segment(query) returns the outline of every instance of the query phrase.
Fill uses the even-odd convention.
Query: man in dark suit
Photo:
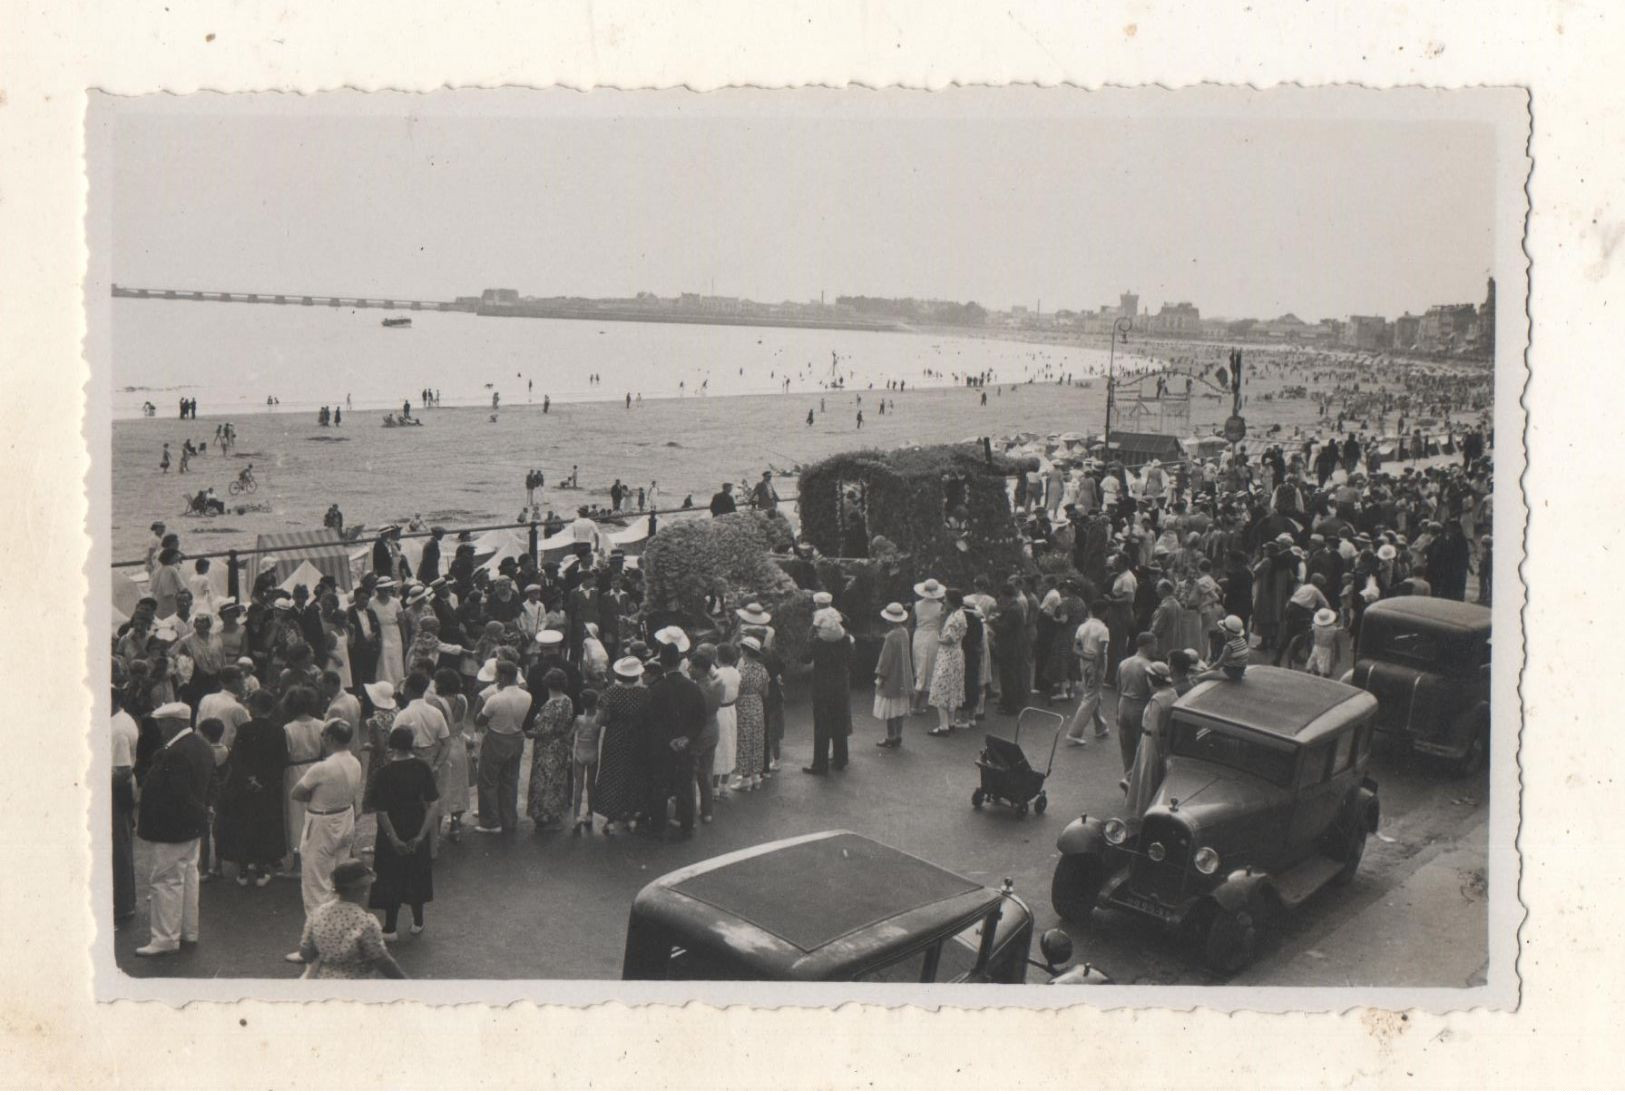
[[[524,721],[524,729],[529,732],[547,699],[549,691],[545,683],[546,674],[555,668],[565,674],[567,683],[565,689],[577,711],[581,710],[582,675],[576,665],[566,658],[563,647],[564,635],[556,630],[544,629],[533,636],[540,650],[526,677],[525,686],[533,698],[531,707]]]
[[[440,576],[441,542],[446,530],[440,526],[433,526],[430,538],[425,542],[418,569],[418,579],[426,584],[430,584]]]
[[[177,952],[182,943],[197,943],[199,935],[198,912],[198,870],[200,842],[208,822],[207,796],[215,765],[214,749],[190,727],[191,710],[185,703],[164,703],[152,713],[164,741],[147,770],[141,788],[136,835],[153,847],[149,880],[150,942],[134,951],[139,957],[154,957]]]
[[[736,512],[736,503],[732,493],[732,484],[725,482],[717,493],[713,495],[710,505],[710,511],[713,517]]]
[[[410,566],[402,554],[399,547],[400,527],[392,525],[381,529],[375,541],[372,554],[373,572],[381,579],[387,577],[401,582],[412,576]]]
[[[381,626],[375,611],[370,606],[371,588],[363,584],[354,591],[354,604],[347,613],[351,666],[357,686],[374,682],[376,678],[377,664],[381,648]]]
[[[638,831],[656,840],[663,839],[667,828],[667,801],[675,795],[677,802],[677,819],[683,840],[693,836],[695,817],[693,758],[689,747],[703,732],[707,716],[705,698],[698,684],[680,671],[681,655],[677,647],[668,643],[660,646],[657,674],[648,686],[650,703],[648,726],[650,792],[646,808],[648,823]]]

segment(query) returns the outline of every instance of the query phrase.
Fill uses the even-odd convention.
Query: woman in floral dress
[[[554,826],[567,816],[571,807],[569,784],[575,706],[566,692],[568,679],[564,671],[554,668],[543,676],[549,696],[540,709],[529,736],[533,739],[533,753],[527,800],[527,813],[539,831]]]
[[[388,746],[388,740],[398,708],[393,687],[388,681],[379,681],[364,685],[364,690],[373,709],[373,713],[364,720],[365,735],[370,744],[368,769],[364,774],[366,790],[364,794],[363,809],[367,813],[376,809],[372,801],[373,779],[384,764]]]
[[[743,641],[736,654],[731,644],[723,644],[719,649],[719,656],[725,666],[733,658],[737,658],[738,687],[735,705],[737,768],[745,787],[751,789],[761,786],[765,764],[765,701],[769,685],[769,675],[751,645],[760,646],[760,640],[751,638]]]
[[[931,678],[929,701],[939,711],[939,726],[928,732],[935,736],[945,735],[954,729],[964,728],[955,719],[965,700],[965,656],[962,644],[968,625],[962,606],[962,593],[956,589],[948,589],[943,605],[945,613],[935,652],[935,666]]]
[[[304,978],[331,979],[362,979],[380,973],[389,978],[400,979],[406,976],[389,953],[379,921],[363,907],[376,876],[362,862],[353,859],[340,862],[334,869],[332,879],[337,898],[319,907],[307,917],[298,952],[305,962]]]
[[[643,798],[641,749],[650,707],[648,691],[641,683],[643,666],[637,657],[620,658],[612,667],[612,681],[598,701],[604,727],[597,777],[591,796],[593,811],[606,819],[605,834],[613,834],[617,823],[624,826],[641,807]]]

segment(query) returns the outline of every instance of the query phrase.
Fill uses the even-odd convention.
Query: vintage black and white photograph
[[[1515,990],[1524,369],[1527,98],[1509,90],[962,88],[943,90],[545,91],[92,97],[87,131],[91,625],[99,986],[106,997],[341,994],[335,980],[500,984],[536,998],[1075,1002],[1310,1003],[1506,1001]]]

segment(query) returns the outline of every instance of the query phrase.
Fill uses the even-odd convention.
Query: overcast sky
[[[880,93],[475,93],[446,96],[203,97],[100,101],[113,114],[111,167],[114,281],[133,286],[448,298],[502,285],[532,295],[703,291],[773,300],[856,294],[974,299],[990,307],[1094,308],[1134,289],[1148,306],[1187,299],[1211,316],[1394,314],[1438,303],[1481,299],[1495,249],[1497,132],[1423,95],[1405,110],[1361,92],[1022,92]]]

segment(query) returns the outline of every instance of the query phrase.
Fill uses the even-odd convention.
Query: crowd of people
[[[168,955],[199,939],[198,885],[214,879],[263,888],[278,876],[300,878],[306,926],[287,957],[313,976],[403,975],[386,945],[425,927],[437,855],[469,832],[500,839],[522,829],[680,841],[716,817],[725,799],[759,789],[779,773],[787,677],[771,615],[760,603],[715,605],[715,641],[701,641],[645,612],[643,577],[593,526],[563,563],[542,563],[526,552],[483,565],[471,536],[432,528],[414,573],[391,526],[378,533],[367,569],[347,592],[333,576],[286,590],[279,560],[266,555],[245,598],[219,598],[206,559],[186,560],[178,536],[154,524],[146,594],[112,639],[114,904],[119,925],[136,916],[135,835],[149,844],[149,940],[136,954]],[[1339,671],[1370,603],[1406,593],[1491,602],[1491,436],[1475,428],[1461,438],[1458,460],[1389,465],[1357,435],[1230,450],[1208,458],[1131,466],[1055,443],[1045,466],[1012,482],[1025,564],[1001,579],[979,574],[963,590],[920,575],[912,604],[887,603],[876,621],[853,621],[841,589],[816,589],[805,658],[811,672],[812,776],[830,778],[850,765],[855,623],[882,634],[872,685],[879,749],[902,749],[909,717],[936,713],[927,735],[949,735],[985,718],[991,701],[1007,716],[1038,700],[1071,708],[1065,738],[1076,747],[1117,735],[1129,809],[1145,808],[1161,771],[1161,734],[1175,699],[1204,676],[1239,675],[1259,656],[1329,677]],[[765,473],[742,504],[776,507],[771,473]],[[731,483],[711,500],[714,515],[736,508]],[[655,505],[654,487],[641,498],[623,487],[620,505]],[[1105,691],[1116,691],[1115,726],[1107,724]]]
[[[642,617],[642,575],[616,552],[598,553],[588,541],[564,564],[539,564],[528,554],[477,568],[465,537],[441,574],[438,529],[412,578],[395,536],[380,535],[367,572],[347,595],[326,575],[313,587],[281,588],[277,558],[266,556],[246,602],[215,599],[205,558],[184,579],[179,538],[155,523],[148,591],[113,640],[115,917],[123,925],[137,912],[132,834],[155,846],[147,888],[153,937],[136,954],[165,955],[196,939],[198,883],[230,877],[239,886],[266,887],[275,876],[299,877],[309,929],[289,960],[305,964],[323,937],[340,865],[360,853],[372,818],[369,906],[382,913],[381,938],[393,942],[403,906],[418,933],[433,892],[432,863],[443,840],[460,841],[471,810],[476,834],[512,835],[526,818],[534,830],[683,839],[714,818],[718,801],[757,789],[778,772],[784,708],[783,675],[770,614],[756,603],[734,609],[727,642],[694,642],[678,627],[647,630]],[[333,969],[354,969],[351,958],[323,954]]]

